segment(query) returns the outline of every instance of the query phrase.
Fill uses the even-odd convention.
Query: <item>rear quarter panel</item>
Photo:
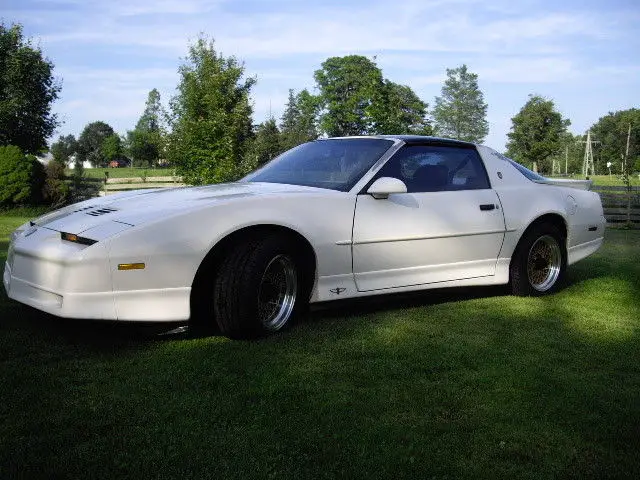
[[[538,218],[546,214],[557,214],[564,219],[567,230],[567,246],[570,263],[577,260],[571,256],[571,251],[579,246],[602,238],[605,224],[600,199],[597,193],[584,190],[532,182],[525,177],[499,154],[491,149],[482,146],[478,148],[487,169],[492,186],[496,191],[501,201],[507,232],[500,257],[504,258],[511,257],[522,235],[528,226]],[[590,231],[595,226],[596,230]]]

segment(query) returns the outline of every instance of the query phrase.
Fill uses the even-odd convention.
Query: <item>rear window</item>
[[[527,178],[532,181],[536,182],[545,181],[545,177],[542,176],[532,171],[518,163],[506,157],[504,158],[510,163]]]

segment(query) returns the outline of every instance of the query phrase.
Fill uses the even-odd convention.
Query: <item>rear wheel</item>
[[[238,246],[222,261],[213,285],[213,314],[222,334],[234,338],[248,338],[276,332],[287,327],[306,300],[304,296],[304,274],[295,243],[284,235],[275,235],[262,239],[252,239]]]
[[[524,235],[514,253],[510,267],[510,282],[512,294],[522,296],[537,296],[552,292],[558,289],[564,278],[567,259],[564,235],[553,224],[543,223],[530,228]]]

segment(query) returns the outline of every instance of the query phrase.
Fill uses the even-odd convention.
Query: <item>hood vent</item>
[[[111,213],[117,211],[117,209],[115,208],[108,207],[105,207],[86,212],[87,215],[90,215],[95,217]]]

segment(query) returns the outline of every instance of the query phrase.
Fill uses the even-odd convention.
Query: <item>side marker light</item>
[[[119,264],[118,266],[118,270],[140,270],[145,268],[145,263],[126,263],[124,264]]]

